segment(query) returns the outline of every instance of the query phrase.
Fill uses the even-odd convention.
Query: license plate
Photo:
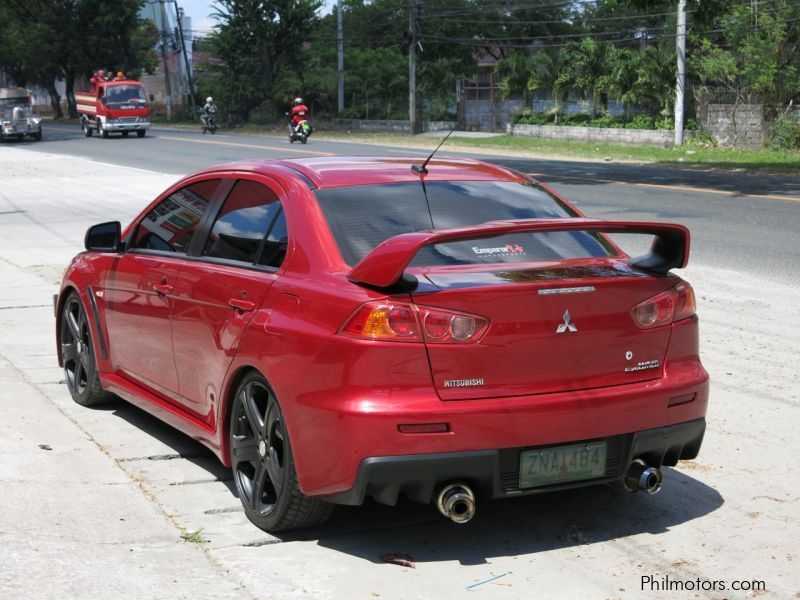
[[[605,476],[606,466],[606,442],[593,442],[591,443],[549,448],[522,452],[520,456],[520,469],[519,482],[520,488],[540,486]]]

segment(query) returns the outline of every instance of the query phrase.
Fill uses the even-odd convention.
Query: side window
[[[281,210],[274,222],[265,241],[260,255],[258,260],[258,264],[276,268],[280,267],[285,257],[288,245],[288,234],[284,210]]]
[[[193,236],[209,204],[220,184],[219,179],[201,181],[183,188],[173,193],[156,205],[140,222],[135,233],[132,248],[172,252],[183,254],[187,252]]]
[[[251,264],[268,264],[257,260],[262,245],[265,241],[265,235],[272,229],[278,215],[282,213],[279,197],[269,188],[251,180],[240,180],[236,184],[221,210],[210,232],[203,255]]]

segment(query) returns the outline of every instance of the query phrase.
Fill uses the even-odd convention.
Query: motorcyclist
[[[206,102],[201,111],[201,119],[203,123],[204,128],[209,128],[209,120],[216,115],[217,110],[217,106],[213,99],[214,98],[210,96],[206,98]]]
[[[304,103],[302,98],[298,97],[294,99],[292,108],[290,114],[290,123],[293,131],[296,131],[298,125],[302,122],[308,120],[308,108]],[[311,132],[311,128],[309,126],[309,136]]]

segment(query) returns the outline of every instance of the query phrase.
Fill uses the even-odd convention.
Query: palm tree
[[[554,104],[555,123],[558,123],[558,117],[560,110],[560,101],[565,101],[569,88],[570,79],[567,73],[562,59],[564,55],[559,49],[540,50],[532,59],[535,67],[527,82],[527,88],[531,91],[542,89],[550,91]]]
[[[608,87],[610,66],[609,55],[609,45],[597,42],[591,38],[587,37],[578,42],[570,44],[566,49],[566,66],[570,76],[571,84],[585,96],[591,96],[593,118],[597,116],[597,102],[599,94],[604,88]]]
[[[530,109],[530,89],[528,84],[536,69],[535,63],[530,55],[521,51],[512,53],[511,55],[498,61],[496,65],[496,69],[501,78],[498,84],[498,90],[502,98],[506,98],[515,93],[522,93],[525,107]]]
[[[674,100],[674,89],[676,78],[676,62],[675,53],[652,45],[640,53],[639,62],[639,75],[637,85],[638,95],[648,101],[659,110],[660,114],[666,116],[670,114]]]
[[[610,89],[624,105],[626,117],[630,117],[631,105],[639,99],[640,93],[639,77],[640,71],[641,54],[624,49],[613,48],[610,57],[611,70],[610,75]]]

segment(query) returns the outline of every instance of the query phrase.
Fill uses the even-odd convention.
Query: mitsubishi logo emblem
[[[577,332],[577,327],[571,321],[571,317],[568,309],[564,311],[563,318],[563,323],[559,324],[555,333],[559,334],[567,332]]]

